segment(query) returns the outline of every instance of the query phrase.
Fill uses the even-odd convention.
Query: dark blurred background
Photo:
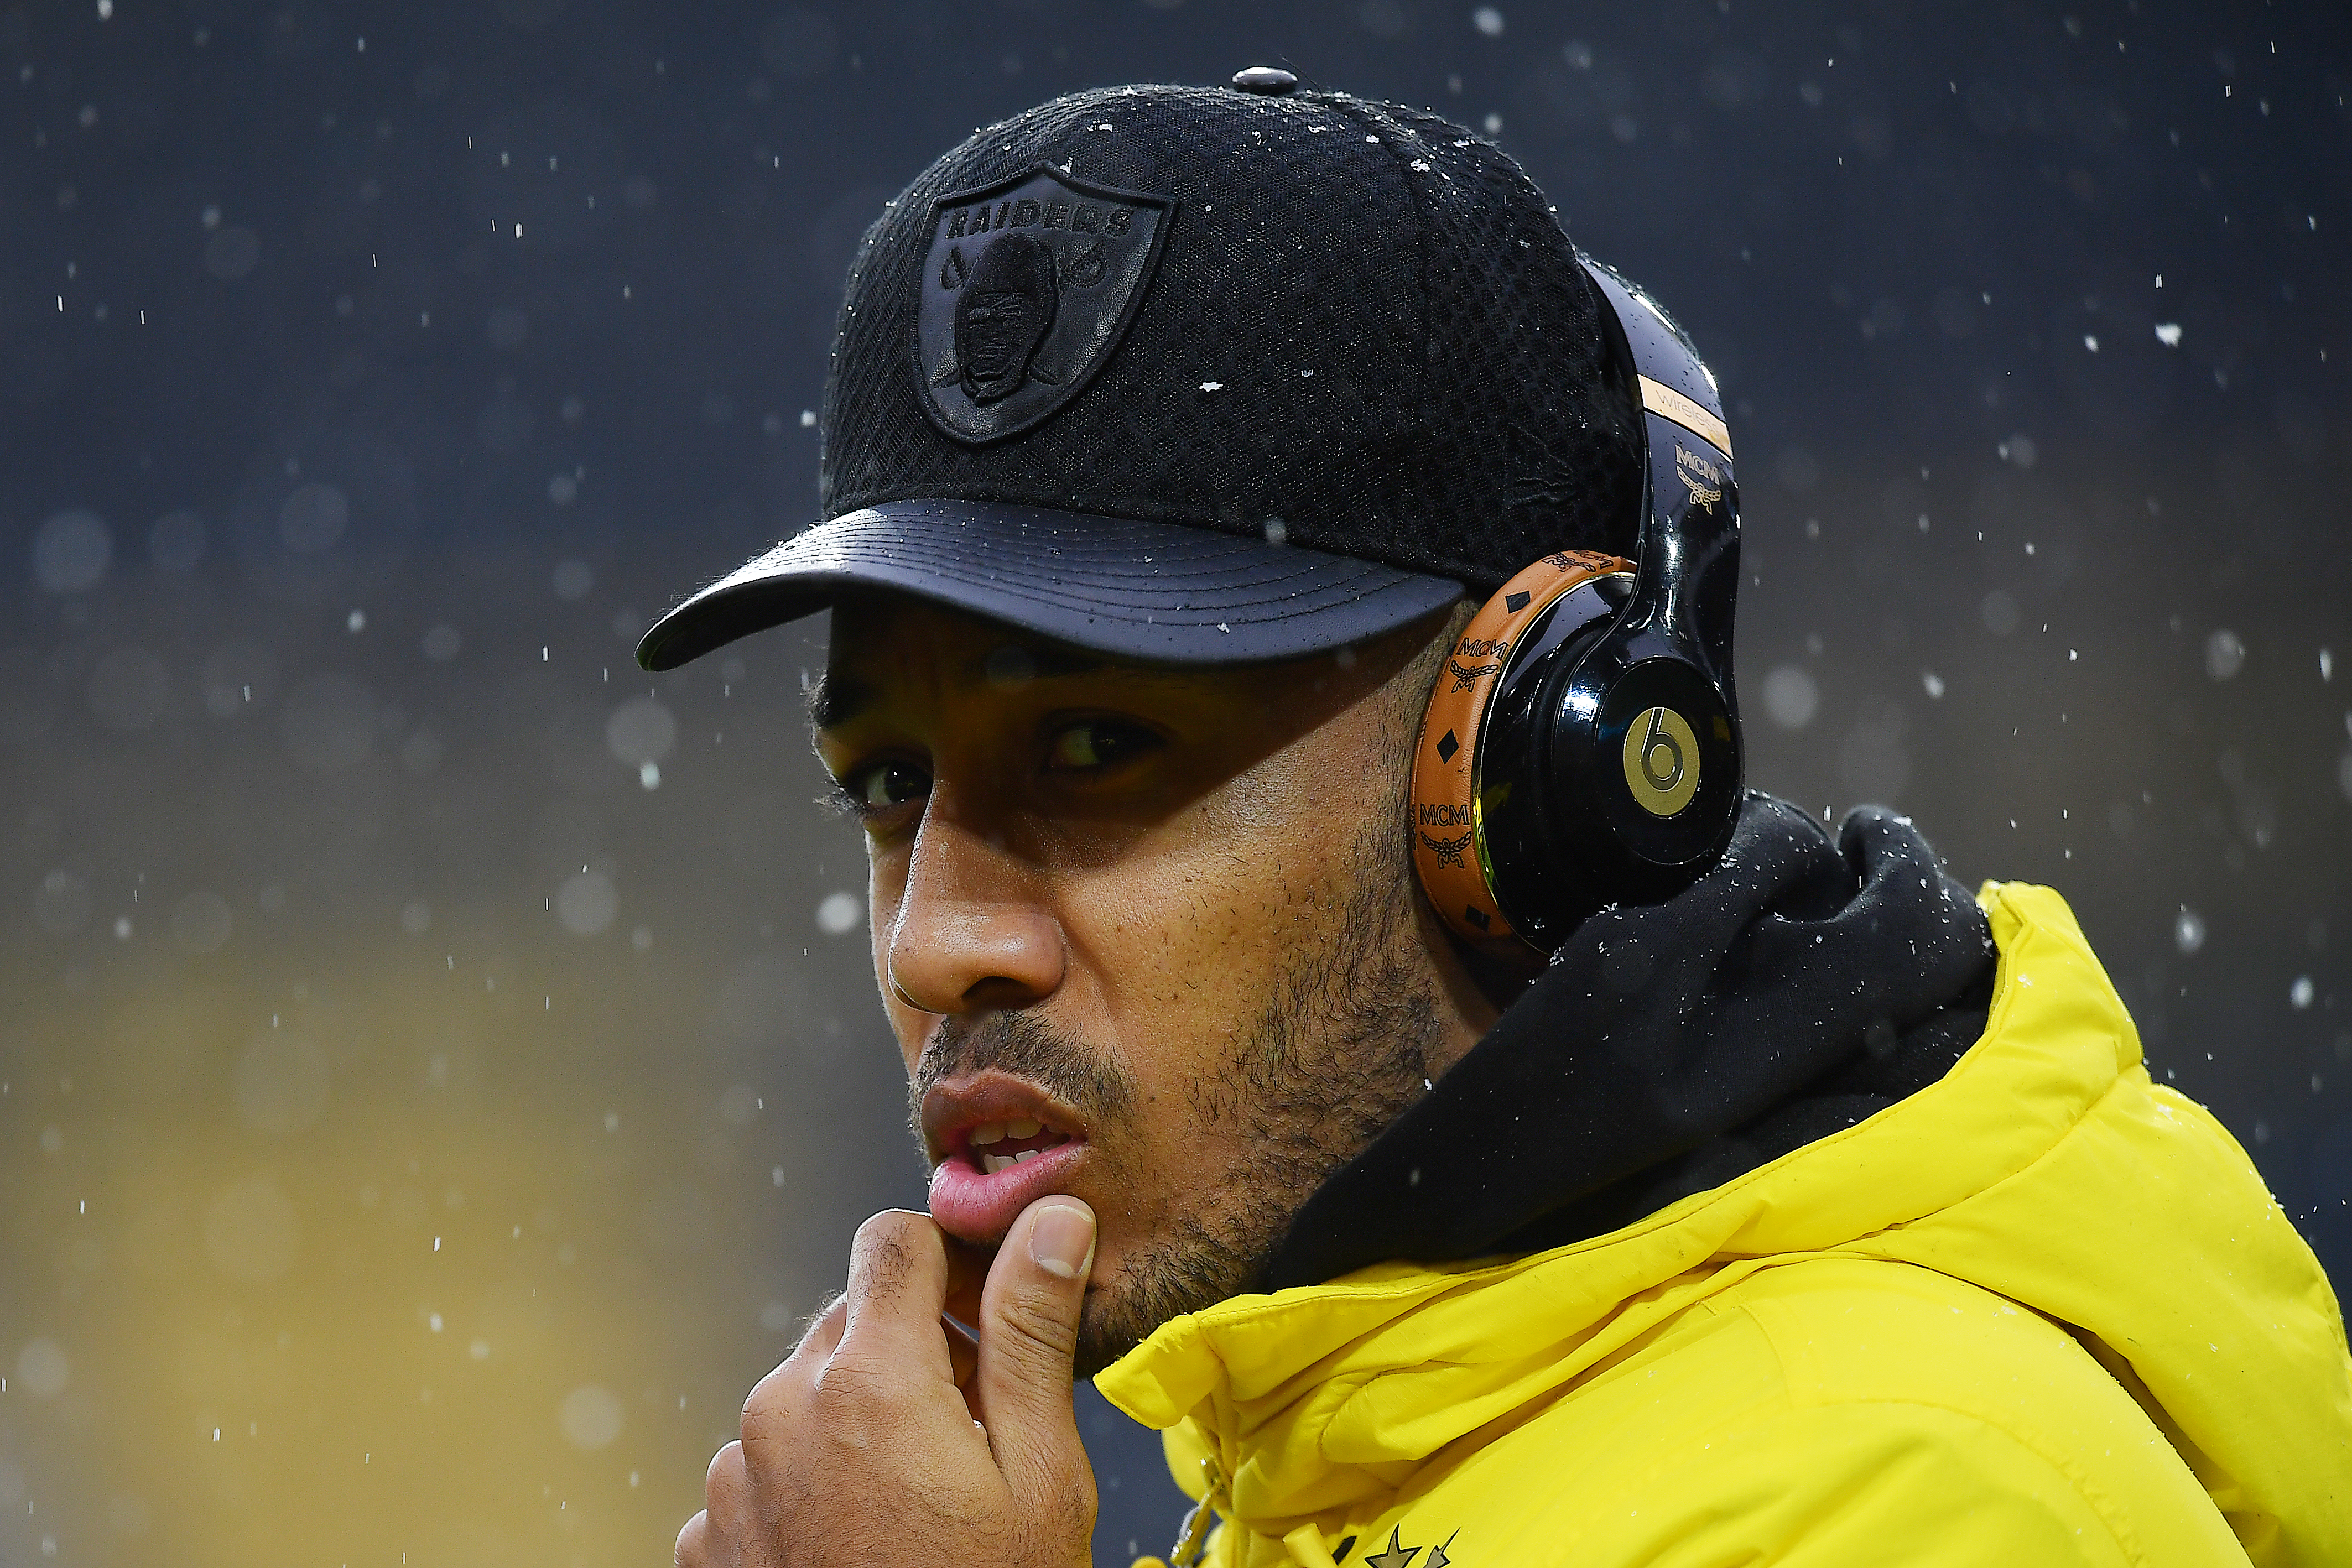
[[[1822,813],[1884,800],[1914,814],[1961,876],[2045,880],[2068,895],[2138,1019],[2155,1072],[2218,1110],[2340,1281],[2352,1266],[2352,555],[2346,525],[2352,60],[2338,5],[1828,5],[1686,0],[1634,8],[1384,0],[898,0],[777,9],[513,0],[471,5],[58,0],[0,10],[0,1562],[601,1564],[662,1561],[744,1396],[839,1272],[857,1219],[922,1192],[864,946],[863,859],[856,831],[820,813],[797,708],[823,626],[772,632],[659,680],[635,672],[631,643],[658,608],[813,517],[818,399],[845,260],[883,200],[970,130],[1061,90],[1141,78],[1216,83],[1250,63],[1452,113],[1524,161],[1580,243],[1644,282],[1690,327],[1722,377],[1742,463],[1748,570],[1739,647],[1755,781]],[[1103,1488],[1099,1560],[1166,1544],[1179,1507],[1153,1443],[1085,1395]]]

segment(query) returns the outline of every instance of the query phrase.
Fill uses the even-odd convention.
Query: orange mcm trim
[[[1614,556],[1584,550],[1550,554],[1517,573],[1481,607],[1458,637],[1438,675],[1414,755],[1408,812],[1416,873],[1437,914],[1458,936],[1481,947],[1519,947],[1518,936],[1495,898],[1477,795],[1481,734],[1491,701],[1519,639],[1555,601],[1582,582],[1633,570],[1633,564]]]

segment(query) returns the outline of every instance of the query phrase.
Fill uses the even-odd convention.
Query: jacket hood
[[[1864,1118],[1942,1076],[1983,1031],[1993,962],[1984,917],[1966,888],[1947,876],[1910,820],[1871,807],[1851,812],[1835,838],[1789,802],[1749,792],[1722,860],[1692,885],[1655,905],[1611,905],[1581,922],[1486,1038],[1301,1207],[1266,1267],[1261,1289],[1315,1283],[1384,1260],[1441,1260],[1538,1250],[1608,1231]]]
[[[2148,1412],[2259,1563],[2352,1563],[2352,1371],[2336,1302],[2325,1277],[2233,1139],[2201,1107],[2147,1080],[2134,1027],[2063,902],[2050,890],[2010,883],[1981,891],[1999,958],[1985,1032],[1942,1078],[1865,1119],[1607,1233],[1507,1260],[1372,1265],[1327,1283],[1239,1297],[1171,1322],[1096,1379],[1108,1399],[1142,1423],[1164,1429],[1177,1480],[1198,1496],[1215,1477],[1217,1508],[1253,1534],[1277,1540],[1302,1525],[1360,1515],[1449,1442],[1524,1420],[1646,1333],[1760,1271],[1823,1256],[1904,1262],[1979,1287],[2065,1325]]]

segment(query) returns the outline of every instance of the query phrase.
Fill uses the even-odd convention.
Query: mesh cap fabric
[[[1143,659],[1264,659],[1340,645],[1404,623],[1563,548],[1634,552],[1641,483],[1635,395],[1609,368],[1596,290],[1543,193],[1493,144],[1432,113],[1338,94],[1143,85],[1060,98],[980,132],[927,169],[869,228],[852,266],[822,411],[821,524],[688,599],[647,632],[639,659],[661,669],[862,586],[920,594],[1059,639]]]

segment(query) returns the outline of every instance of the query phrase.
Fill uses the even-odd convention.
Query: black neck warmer
[[[1940,1078],[1983,1031],[1990,998],[1993,946],[1972,894],[1939,871],[1931,850],[1906,819],[1868,808],[1848,816],[1833,845],[1824,829],[1787,802],[1751,793],[1722,864],[1661,905],[1608,908],[1586,921],[1491,1031],[1414,1105],[1307,1200],[1265,1269],[1262,1289],[1315,1283],[1386,1259],[1435,1261],[1538,1249],[1607,1232],[1860,1120]]]

